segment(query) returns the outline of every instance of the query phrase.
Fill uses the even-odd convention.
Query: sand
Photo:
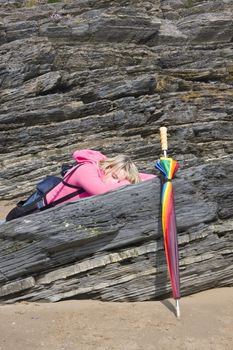
[[[15,201],[0,201],[0,220],[4,220],[8,212],[16,205],[17,201],[17,200]]]
[[[54,303],[31,303],[23,302],[12,305],[0,305],[0,332],[1,336],[0,345],[1,350],[104,350],[177,350],[233,350],[233,288],[222,288],[214,289],[186,297],[181,298],[181,317],[178,321],[174,315],[173,300],[143,302],[133,303],[118,303],[82,300],[71,300]]]
[[[31,303],[23,302],[12,305],[0,305],[0,350],[136,350],[233,350],[233,288],[213,289],[190,296],[181,298],[181,317],[179,321],[174,315],[174,301],[170,299],[162,301],[156,301],[132,303],[117,303],[83,300],[71,300],[54,303]],[[5,215],[12,207],[14,203],[0,202],[0,219],[4,219]]]

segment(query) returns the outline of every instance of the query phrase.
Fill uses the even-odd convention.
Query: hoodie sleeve
[[[156,177],[156,175],[143,173],[139,173],[141,180],[144,181],[149,180]]]
[[[78,171],[74,174],[72,176],[69,182],[76,186],[80,186],[82,188],[90,195],[95,195],[102,194],[109,191],[120,187],[126,185],[130,184],[130,182],[126,180],[115,183],[104,183],[101,179],[98,172],[98,168],[94,165],[89,163],[86,163],[79,167]]]

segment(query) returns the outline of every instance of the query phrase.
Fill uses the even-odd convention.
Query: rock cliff
[[[131,155],[141,169],[152,173],[155,160],[160,156],[159,126],[168,126],[170,154],[181,164],[174,184],[176,197],[182,288],[182,293],[187,294],[215,286],[232,285],[233,182],[233,88],[233,2],[229,0],[214,1],[190,0],[155,0],[151,1],[129,0],[88,0],[72,1],[0,0],[0,86],[0,138],[0,196],[3,201],[27,196],[33,189],[36,182],[48,174],[58,174],[61,163],[70,160],[73,150],[84,148],[98,149],[109,155],[124,153]],[[165,266],[159,223],[159,186],[153,181],[132,188],[67,205],[27,219],[21,219],[0,227],[1,253],[0,265],[1,297],[5,302],[23,299],[38,299],[57,300],[71,296],[101,298],[105,300],[143,300],[164,296],[168,291],[168,282],[163,273]],[[112,216],[104,217],[101,207],[107,209]],[[135,206],[137,195],[143,207]],[[111,205],[116,205],[120,214],[114,212]],[[123,197],[126,207],[119,205]],[[112,219],[112,227],[108,227],[108,221]],[[108,234],[113,242],[108,244]]]
[[[1,102],[0,119],[1,138],[0,147],[0,193],[1,199],[11,199],[29,194],[37,181],[47,174],[57,174],[62,161],[70,160],[73,150],[87,147],[98,149],[110,155],[120,152],[130,154],[135,160],[141,169],[151,171],[160,151],[158,128],[162,125],[168,126],[170,135],[170,154],[180,162],[182,169],[204,163],[211,159],[228,158],[232,156],[233,64],[233,52],[232,45],[233,29],[232,22],[233,4],[231,0],[218,1],[182,0],[124,1],[92,0],[72,1],[0,0],[0,43],[1,62],[0,67]]]

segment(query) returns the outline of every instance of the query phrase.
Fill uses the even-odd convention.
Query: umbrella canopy
[[[172,287],[173,296],[175,300],[177,300],[177,315],[179,318],[179,305],[178,300],[180,297],[180,288],[179,265],[178,247],[177,236],[176,221],[174,203],[174,199],[172,181],[171,181],[179,167],[178,163],[171,158],[161,157],[157,162],[155,166],[161,172],[162,176],[161,207],[162,205],[162,224],[165,250],[168,268]]]

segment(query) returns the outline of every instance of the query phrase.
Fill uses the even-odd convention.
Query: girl
[[[137,168],[131,159],[125,155],[119,155],[112,158],[108,158],[100,152],[92,150],[86,149],[74,152],[73,157],[78,164],[70,169],[62,179],[58,179],[59,183],[43,196],[31,202],[30,201],[31,196],[21,204],[20,203],[7,214],[6,221],[9,221],[35,212],[40,210],[44,210],[62,203],[80,198],[84,198],[101,194],[125,185],[138,183],[145,180],[155,177],[155,175],[144,174],[138,172]],[[35,193],[38,198],[36,191]]]
[[[49,204],[70,193],[74,192],[74,188],[80,188],[84,191],[71,199],[83,198],[104,193],[122,186],[130,184],[135,184],[141,181],[153,178],[154,175],[139,173],[136,166],[128,156],[124,155],[119,155],[112,158],[108,158],[100,152],[92,150],[80,150],[73,153],[73,158],[80,164],[75,172],[71,169],[65,177],[65,182],[74,187],[67,186],[63,183],[59,184],[47,194],[46,199],[47,203]]]

